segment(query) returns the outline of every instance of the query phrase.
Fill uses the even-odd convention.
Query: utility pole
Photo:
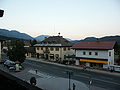
[[[71,75],[73,75],[73,72],[71,71],[66,71],[66,72],[68,76],[69,81],[68,84],[69,82],[68,86],[69,86],[68,90],[71,90],[71,85],[70,87],[71,83]]]

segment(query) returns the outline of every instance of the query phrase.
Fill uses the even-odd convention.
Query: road
[[[67,76],[66,71],[70,70],[71,72],[72,70],[73,74],[71,78],[73,79],[84,83],[87,84],[89,83],[89,79],[91,76],[92,82],[92,86],[95,86],[110,90],[120,90],[120,76],[111,75],[107,74],[100,73],[88,71],[89,70],[85,71],[84,71],[80,69],[76,69],[68,67],[59,66],[51,64],[40,62],[38,62],[30,60],[25,60],[25,62],[23,64],[25,67],[26,68],[30,67],[34,69],[36,69],[41,72],[47,73],[47,74],[60,77],[67,78],[68,78],[68,74]]]

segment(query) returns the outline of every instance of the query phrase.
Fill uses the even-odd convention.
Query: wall
[[[108,59],[108,50],[76,50],[76,57],[82,57],[93,58],[104,59]],[[86,52],[86,55],[83,55],[83,52]],[[89,55],[89,52],[92,52],[92,55]],[[98,55],[95,55],[95,52],[98,52]]]
[[[48,48],[50,52],[50,54],[55,54],[53,55],[58,54],[62,61],[64,59],[64,55],[68,56],[69,55],[73,55],[74,54],[74,50],[72,49],[68,50],[68,47],[66,47],[66,51],[64,51],[64,47],[59,47],[59,51],[55,51],[57,50],[55,48],[57,47],[52,47],[54,48],[52,52],[50,49],[50,47],[48,47]],[[46,47],[45,48],[44,46],[42,51],[40,46],[38,51],[36,46],[36,53],[43,54],[44,54],[43,50],[44,51]]]
[[[114,48],[113,50],[109,50],[108,53],[108,63],[109,61],[108,65],[111,66],[109,65],[114,65]],[[109,52],[111,52],[111,56],[109,56]]]

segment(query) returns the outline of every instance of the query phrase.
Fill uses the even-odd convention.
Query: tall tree
[[[24,42],[21,40],[15,40],[11,42],[12,44],[12,48],[10,48],[12,49],[8,48],[8,53],[7,54],[10,60],[13,61],[19,61],[20,63],[24,62],[25,58],[26,58],[25,53],[26,55],[26,51],[24,47]]]

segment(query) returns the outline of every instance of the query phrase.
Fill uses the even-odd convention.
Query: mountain
[[[72,41],[72,40],[68,38],[64,38],[67,39],[65,40]]]
[[[99,39],[95,37],[94,37],[88,37],[83,40],[84,41],[95,41]],[[82,41],[82,40],[81,39],[81,41]]]
[[[88,37],[84,39],[80,40],[73,40],[72,43],[75,43],[79,41],[98,41],[96,40],[103,41],[109,41],[113,40],[117,41],[118,44],[120,44],[120,36],[118,35],[114,36],[107,36],[99,38],[93,37]]]
[[[21,39],[29,40],[33,40],[33,36],[32,38],[30,35],[23,33],[21,33],[15,30],[12,30],[10,31],[6,29],[0,29],[0,36],[9,37]]]
[[[39,41],[38,42],[42,41],[47,37],[49,37],[49,35],[41,35],[36,37],[35,36],[35,40]]]

